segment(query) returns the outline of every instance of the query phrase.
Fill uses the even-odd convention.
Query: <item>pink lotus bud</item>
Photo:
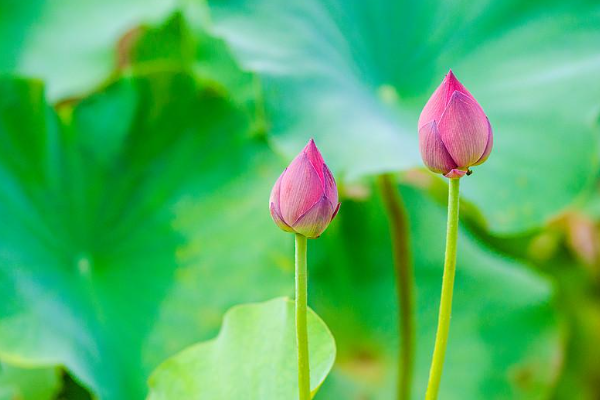
[[[480,105],[464,86],[459,82],[450,70],[443,81],[430,98],[421,113],[418,124],[419,130],[419,139],[421,154],[425,164],[431,171],[444,174],[447,178],[459,178],[470,173],[469,167],[481,164],[489,157],[493,143],[492,129],[488,119]]]
[[[278,226],[285,231],[298,233],[310,238],[319,237],[335,216],[339,208],[337,188],[334,178],[325,163],[312,138],[302,151],[283,172],[276,182],[272,190],[270,198],[270,211],[273,219]]]

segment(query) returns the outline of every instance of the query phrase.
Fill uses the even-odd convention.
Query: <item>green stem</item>
[[[403,201],[397,189],[392,176],[387,173],[379,177],[380,188],[389,222],[396,283],[396,290],[399,314],[398,319],[399,336],[401,341],[400,345],[397,384],[397,399],[402,400],[410,400],[414,364],[415,342],[414,291],[414,275],[409,242],[409,228],[408,215]]]
[[[296,275],[295,279],[296,283],[296,299],[295,303],[296,307],[295,311],[296,327],[296,337],[298,361],[298,374],[299,400],[310,400],[310,380],[309,361],[308,344],[307,319],[307,237],[296,233]]]
[[[426,394],[426,400],[436,400],[438,395],[448,338],[450,322],[454,281],[456,266],[457,240],[459,205],[459,179],[450,179],[449,186],[448,215],[447,228],[445,261],[442,285],[438,325],[432,362],[431,366],[428,386]]]

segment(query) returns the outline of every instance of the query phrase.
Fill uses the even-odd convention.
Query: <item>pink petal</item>
[[[282,178],[288,169],[286,168],[280,175],[276,181],[276,182],[273,187],[270,195],[269,204],[275,204],[276,207],[279,211],[280,193],[280,187]]]
[[[465,169],[475,163],[480,159],[486,148],[488,142],[489,130],[489,123],[485,114],[477,102],[473,98],[455,90],[450,101],[439,122],[438,129],[440,137],[450,155],[460,169]]]
[[[483,163],[488,159],[492,149],[493,145],[493,134],[491,125],[488,119],[488,125],[489,129],[488,138],[485,150],[479,160],[474,164],[473,163],[474,166],[479,165]]]
[[[276,207],[274,203],[270,203],[270,210],[272,218],[276,225],[281,229],[288,232],[294,232],[294,231],[283,219],[279,211]]]
[[[418,123],[418,129],[432,121],[435,121],[439,123],[440,119],[454,92],[458,91],[475,100],[466,88],[460,83],[451,70],[449,72],[430,98],[422,111]]]
[[[454,92],[457,91],[469,97],[474,100],[475,99],[462,83],[457,79],[451,69],[445,78],[446,84],[446,93],[445,91],[446,99],[446,105],[448,104]]]
[[[331,221],[334,210],[328,199],[323,195],[320,200],[294,223],[292,226],[295,231],[309,238],[315,238],[321,235],[321,234],[327,227]]]
[[[322,182],[305,152],[301,152],[292,162],[283,176],[282,176],[280,188],[280,211],[284,221],[295,221],[301,216],[305,214],[324,194]]]
[[[317,147],[313,139],[310,139],[308,143],[303,150],[306,155],[317,173],[323,182],[323,174],[322,170],[325,163],[320,152]]]
[[[446,149],[440,137],[435,120],[423,126],[419,131],[419,141],[422,158],[427,167],[434,172],[444,174],[457,167],[456,164]]]
[[[338,203],[335,209],[331,218],[332,221],[338,213],[341,205],[341,203]]]
[[[325,195],[332,204],[338,204],[338,195],[337,186],[334,178],[328,167],[323,163],[322,173],[324,186],[324,191]]]
[[[287,170],[286,168],[279,177],[276,182],[272,189],[269,201],[269,206],[272,218],[277,225],[282,229],[289,232],[294,232],[291,228],[282,218],[279,204],[280,202],[280,187],[282,178]]]

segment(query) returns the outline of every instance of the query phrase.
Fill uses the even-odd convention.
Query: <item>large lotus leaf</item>
[[[10,363],[32,365],[64,365],[102,400],[144,399],[148,374],[163,360],[191,344],[212,337],[217,332],[223,313],[235,304],[266,299],[293,293],[293,265],[288,254],[293,254],[292,241],[271,222],[265,200],[282,167],[265,143],[250,136],[248,118],[208,87],[199,86],[189,74],[173,72],[123,78],[73,107],[62,107],[57,114],[45,104],[42,85],[31,81],[6,78],[0,79],[0,289],[0,357]]]
[[[194,72],[198,79],[210,82],[215,88],[219,88],[234,101],[248,110],[255,124],[254,130],[264,131],[264,113],[260,86],[255,75],[242,70],[223,41],[209,34],[204,28],[207,24],[205,7],[190,7],[177,11],[161,24],[142,26],[132,33],[120,50],[123,61],[122,68],[131,67],[135,70],[142,71],[176,66],[186,68]]]
[[[551,284],[527,267],[493,252],[461,228],[458,241],[458,259],[453,310],[448,349],[439,400],[515,399],[520,400],[547,399],[559,372],[563,351],[560,329],[552,303]],[[337,220],[320,239],[309,243],[310,289],[309,298],[313,307],[327,322],[336,339],[338,354],[336,366],[319,393],[319,400],[358,399],[382,400],[394,398],[398,346],[396,297],[388,228],[382,204],[376,198],[368,201],[344,201]],[[406,187],[401,190],[409,211],[411,225],[410,236],[416,279],[417,326],[415,379],[411,399],[422,399],[425,392],[433,348],[443,269],[445,232],[445,209],[415,189]]]
[[[412,0],[292,0],[283,4],[275,0],[215,0],[210,2],[216,32],[225,38],[244,65],[260,74],[265,85],[266,105],[276,143],[290,154],[311,136],[331,155],[328,160],[332,168],[349,179],[366,174],[402,169],[421,164],[417,141],[418,113],[450,67],[480,102],[490,118],[495,133],[493,154],[485,164],[475,169],[476,178],[468,179],[463,186],[463,193],[481,208],[493,232],[507,234],[534,228],[571,203],[587,185],[598,162],[598,138],[592,127],[597,124],[600,104],[600,88],[598,46],[600,42],[600,9],[596,1],[557,1],[480,0],[474,1]]]
[[[60,390],[61,384],[61,378],[59,369],[51,367],[45,368],[22,368],[16,367],[6,364],[0,363],[0,400],[53,400]]]
[[[162,18],[180,2],[176,0],[13,0],[3,0],[0,5],[0,72],[8,71],[43,78],[48,84],[48,95],[53,99],[82,94],[106,79],[110,72],[115,68],[117,57],[116,44],[118,39],[130,29],[145,21],[151,21]]]
[[[283,297],[263,303],[233,307],[225,316],[222,328],[217,338],[192,346],[160,365],[150,378],[150,400],[192,399],[205,400],[272,400],[293,399],[298,397],[298,383],[295,335],[294,302]],[[335,342],[326,324],[309,308],[308,320],[310,375],[313,396],[326,378],[335,360]]]

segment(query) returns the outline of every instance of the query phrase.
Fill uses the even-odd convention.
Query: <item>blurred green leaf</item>
[[[168,19],[161,25],[154,27],[142,27],[138,32],[132,31],[133,36],[130,50],[126,48],[122,50],[131,54],[124,54],[129,60],[131,64],[138,65],[151,62],[156,63],[162,62],[167,63],[173,63],[181,67],[192,65],[195,60],[196,41],[191,32],[188,28],[181,13],[177,12]]]
[[[553,305],[552,285],[523,265],[496,254],[461,228],[458,245],[458,258],[451,330],[439,400],[490,399],[539,400],[548,398],[558,375],[564,351],[563,337]],[[397,311],[393,268],[386,217],[380,200],[375,196],[374,200],[363,201],[344,200],[338,218],[319,240],[310,243],[310,303],[329,325],[336,339],[338,354],[336,366],[317,397],[321,400],[390,399],[395,391],[398,341],[397,334]],[[408,208],[411,225],[410,238],[416,274],[417,334],[416,370],[412,399],[422,399],[425,393],[437,321],[444,255],[445,209],[413,188],[403,187],[401,191]]]
[[[585,197],[579,205],[579,209],[586,215],[596,220],[600,220],[600,181],[596,180],[595,185],[592,190],[587,197]]]
[[[263,133],[266,129],[261,89],[255,74],[243,71],[223,41],[209,34],[205,28],[207,24],[204,8],[186,7],[185,12],[177,11],[163,23],[155,26],[144,26],[132,31],[122,40],[121,53],[123,64],[121,68],[130,67],[141,72],[174,67],[187,69],[193,72],[198,79],[209,84],[236,103],[246,109],[251,117],[255,133]],[[190,10],[195,10],[203,15],[197,16]]]
[[[59,369],[50,367],[46,368],[20,368],[0,363],[0,400],[52,400],[60,390],[61,384],[61,378]]]
[[[297,398],[298,389],[294,313],[294,301],[281,298],[259,304],[236,306],[226,314],[220,334],[216,339],[195,345],[166,361],[151,375],[149,400],[192,399],[215,400],[277,400]],[[335,341],[325,324],[313,311],[309,309],[308,321],[311,374],[311,389],[314,395],[330,371],[335,359]]]
[[[117,53],[116,44],[120,36],[141,23],[164,18],[179,2],[178,0],[52,0],[3,0],[0,5],[0,72],[8,71],[41,78],[48,83],[48,94],[50,98],[55,99],[81,95],[104,81],[116,65]]]
[[[166,72],[121,79],[73,107],[61,107],[57,115],[46,104],[40,83],[4,77],[0,81],[0,226],[0,355],[6,362],[65,366],[102,400],[139,399],[145,397],[147,376],[160,362],[189,345],[215,335],[225,311],[234,305],[293,293],[292,237],[282,234],[271,221],[265,201],[282,166],[264,142],[250,136],[247,115],[186,73]]]
[[[600,111],[600,90],[598,46],[600,42],[600,9],[596,1],[502,1],[389,1],[293,0],[284,7],[275,0],[215,0],[210,2],[216,33],[225,38],[245,66],[259,73],[265,85],[266,106],[276,143],[290,155],[311,136],[328,155],[330,167],[350,180],[362,175],[403,169],[420,164],[416,128],[419,112],[448,69],[452,68],[486,110],[495,132],[494,149],[490,158],[462,187],[465,196],[480,207],[493,232],[510,234],[535,228],[571,203],[588,185],[598,166],[598,136],[594,131]]]

